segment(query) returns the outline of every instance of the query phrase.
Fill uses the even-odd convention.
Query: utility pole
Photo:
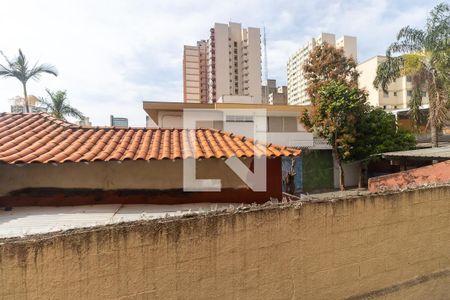
[[[266,32],[265,25],[263,25],[263,39],[264,57],[264,78],[266,85],[265,84],[264,95],[264,102],[267,103],[268,101],[268,64],[267,53],[267,49]]]

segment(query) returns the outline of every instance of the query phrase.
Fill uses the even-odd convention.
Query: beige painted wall
[[[384,93],[381,88],[377,89],[373,86],[373,82],[375,79],[378,66],[387,58],[383,56],[375,56],[363,62],[357,66],[357,70],[360,72],[359,83],[359,87],[366,90],[368,93],[368,101],[372,106],[383,107],[388,110],[403,109],[408,107],[411,96],[408,96],[408,91],[412,91],[413,89],[412,83],[408,81],[406,76],[403,76],[388,85],[388,92]],[[422,105],[428,104],[428,94],[422,98]],[[423,88],[424,92],[426,90],[424,86]]]
[[[295,204],[251,210],[246,212],[214,214],[189,218],[126,224],[79,231],[0,243],[0,299],[6,299],[227,299],[340,299],[350,297],[361,300],[370,295],[384,299],[447,299],[450,294],[450,186],[392,194],[314,203]]]
[[[160,161],[152,160],[148,162],[144,161],[107,162],[81,163],[68,163],[56,165],[50,164],[33,164],[21,166],[11,165],[0,165],[0,196],[7,194],[8,192],[25,188],[46,187],[69,188],[92,188],[108,190],[121,189],[178,189],[183,187],[183,160],[166,160]],[[222,188],[231,188],[246,187],[245,183],[226,165],[224,160],[218,159],[207,159],[196,162],[198,179],[221,179]],[[249,167],[251,159],[241,160]]]

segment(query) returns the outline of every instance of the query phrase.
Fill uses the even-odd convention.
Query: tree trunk
[[[363,183],[364,177],[363,172],[364,168],[363,170],[363,164],[364,163],[360,162],[359,167],[359,174],[358,187],[359,189],[363,188]]]
[[[25,108],[25,112],[28,113],[30,112],[28,101],[27,93],[26,84],[27,83],[23,83],[24,98]]]
[[[339,186],[341,191],[344,191],[345,189],[345,183],[344,172],[341,160],[338,155],[338,154],[337,150],[333,150],[336,161],[338,165],[339,173]]]
[[[436,121],[436,112],[437,114],[436,107],[436,102],[439,100],[437,99],[432,100],[430,99],[431,100],[429,106],[430,129],[431,133],[431,143],[433,148],[438,146],[438,133]],[[436,94],[435,97],[436,97],[440,96]]]
[[[440,99],[440,97],[436,80],[436,76],[435,71],[432,72],[433,76],[433,82],[434,90],[436,91],[434,97],[431,97],[430,90],[429,92],[429,114],[430,120],[431,140],[432,146],[433,148],[438,147],[438,129],[437,118],[438,116],[437,105]]]
[[[339,169],[340,183],[340,190],[343,191],[345,190],[345,184],[344,171],[342,165],[342,163],[339,159],[338,162]]]
[[[431,130],[431,140],[432,146],[433,148],[438,147],[438,132],[437,127],[432,119],[430,128]]]

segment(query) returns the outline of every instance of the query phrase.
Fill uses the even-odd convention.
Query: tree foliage
[[[54,92],[49,91],[51,90],[46,89],[47,94],[49,95],[50,99],[42,98],[39,99],[39,103],[44,106],[51,115],[58,119],[62,120],[66,120],[66,116],[74,117],[81,120],[85,117],[80,111],[73,107],[68,103],[66,91],[61,91],[61,90]]]
[[[333,81],[345,83],[349,86],[353,87],[357,87],[359,74],[356,68],[356,63],[354,59],[345,56],[343,49],[332,46],[327,43],[323,43],[314,47],[310,53],[303,67],[303,71],[304,77],[308,82],[306,91],[312,103],[318,98],[318,93],[322,86],[326,85]]]
[[[407,131],[398,127],[397,123],[393,114],[385,111],[381,108],[377,108],[369,107],[361,117],[356,125],[357,136],[355,144],[353,145],[352,160],[361,160],[368,161],[378,158],[373,155],[389,152],[413,149],[415,147],[416,141],[414,135]]]
[[[320,137],[324,138],[332,148],[339,167],[340,175],[340,189],[344,190],[344,173],[342,163],[352,159],[352,150],[353,146],[356,142],[358,132],[356,126],[368,107],[366,104],[366,94],[356,87],[350,87],[347,83],[335,81],[330,81],[319,89],[317,97],[314,102],[315,113],[311,114],[306,110],[303,116],[302,120],[306,127],[313,130]]]
[[[434,148],[438,146],[437,134],[438,130],[444,125],[447,119],[449,103],[450,71],[450,6],[445,3],[440,3],[430,12],[425,29],[417,29],[407,26],[401,29],[397,36],[397,40],[390,45],[386,52],[386,60],[379,65],[377,71],[377,75],[374,81],[374,85],[376,88],[380,87],[387,92],[388,85],[398,78],[405,75],[412,76],[414,88],[424,88],[427,90],[429,99],[429,117],[428,124],[431,128],[432,142]]]
[[[47,64],[40,64],[36,63],[32,66],[30,66],[29,62],[23,52],[19,48],[19,54],[15,59],[10,60],[1,50],[0,53],[4,58],[7,63],[6,65],[0,64],[0,76],[7,78],[15,78],[19,80],[22,84],[23,88],[26,112],[30,112],[29,107],[27,91],[27,83],[29,79],[39,80],[41,75],[45,73],[57,76],[58,72],[54,66]]]

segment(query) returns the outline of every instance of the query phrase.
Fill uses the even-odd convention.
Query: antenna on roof
[[[264,23],[263,25],[263,39],[264,57],[264,78],[265,82],[264,97],[265,102],[268,102],[268,65],[267,50],[266,31]]]

